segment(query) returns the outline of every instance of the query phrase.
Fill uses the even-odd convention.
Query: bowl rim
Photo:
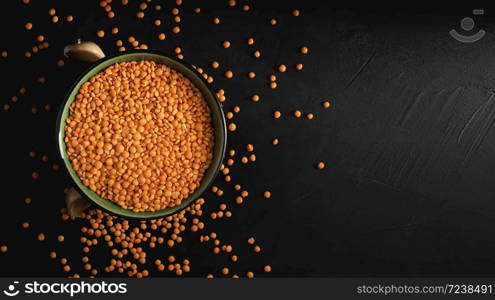
[[[134,49],[119,53],[111,54],[91,64],[90,67],[80,74],[71,86],[61,102],[58,110],[55,131],[55,139],[58,155],[65,172],[74,184],[74,188],[84,197],[99,208],[110,214],[126,219],[145,220],[163,218],[177,213],[187,208],[192,203],[198,199],[211,187],[218,174],[225,156],[227,140],[227,129],[225,116],[222,105],[216,95],[212,90],[208,83],[196,69],[192,67],[193,65],[184,60],[179,60],[173,56],[157,50],[150,50]],[[60,130],[66,126],[62,124],[62,119],[66,106],[71,94],[86,75],[91,72],[99,65],[107,61],[121,56],[125,56],[130,54],[148,54],[157,55],[173,61],[175,63],[181,65],[192,73],[204,86],[214,101],[211,105],[215,105],[219,112],[221,124],[220,129],[224,141],[220,145],[220,151],[216,154],[219,158],[216,165],[211,165],[209,169],[214,167],[211,177],[208,182],[204,182],[204,188],[203,192],[195,197],[189,197],[183,200],[182,204],[170,208],[169,212],[151,216],[138,216],[134,211],[121,208],[135,215],[126,215],[104,207],[90,197],[82,190],[69,171],[65,163],[63,150],[60,143],[65,141],[60,141]],[[112,202],[111,200],[103,198],[97,195],[101,199]],[[187,204],[182,205],[186,200]],[[217,142],[215,136],[215,143]],[[175,71],[182,73],[178,70]]]

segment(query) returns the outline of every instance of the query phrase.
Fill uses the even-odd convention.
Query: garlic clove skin
[[[82,61],[91,62],[95,62],[105,57],[105,55],[101,48],[97,44],[93,42],[88,41],[82,42],[79,39],[76,43],[68,45],[64,48],[64,56],[74,59]]]

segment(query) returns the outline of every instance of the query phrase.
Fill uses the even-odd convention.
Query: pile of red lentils
[[[83,86],[72,107],[66,133],[70,157],[79,175],[86,184],[102,196],[111,199],[123,207],[136,211],[155,210],[178,204],[198,186],[205,171],[210,165],[214,134],[207,105],[196,87],[180,74],[169,68],[149,62],[130,62],[112,66]],[[186,232],[197,233],[199,242],[209,248],[214,255],[228,255],[231,266],[220,266],[203,276],[208,277],[252,278],[257,274],[272,272],[269,263],[236,272],[231,271],[239,259],[237,249],[247,247],[255,256],[263,253],[262,246],[252,235],[245,236],[245,244],[235,246],[222,240],[218,233],[208,230],[205,223],[214,220],[233,217],[233,207],[244,204],[249,196],[248,190],[233,180],[230,170],[237,160],[244,164],[254,163],[257,159],[254,145],[248,143],[243,151],[229,150],[220,170],[225,182],[231,185],[238,194],[232,199],[223,199],[221,204],[212,209],[203,197],[184,210],[172,216],[160,219],[136,222],[118,218],[98,209],[88,209],[83,215],[80,233],[75,233],[67,239],[78,238],[81,246],[80,262],[71,261],[60,251],[49,251],[46,256],[59,263],[68,276],[73,278],[121,274],[140,278],[169,271],[178,276],[188,274],[195,266],[189,258],[176,258],[173,254],[151,257],[154,248],[173,249],[183,243]],[[161,29],[165,28],[161,19],[148,20],[146,12],[169,10],[174,24],[156,35],[157,41],[172,40],[181,33],[181,0],[177,0],[172,8],[146,0],[139,4],[135,17]],[[131,99],[130,107],[108,106],[109,99],[121,94],[120,103],[130,92],[133,82],[123,74],[133,74],[141,80],[140,86],[146,86],[175,99],[170,102],[162,103],[153,98],[152,90],[145,91]],[[136,36],[130,35],[125,39],[115,39],[115,52],[130,49],[148,49],[148,45],[140,42]],[[98,5],[108,19],[118,19],[114,6],[128,7],[128,0],[102,0]],[[50,46],[45,35],[40,33],[36,37],[33,47],[22,52],[28,60]],[[98,245],[103,245],[111,256],[106,265],[91,262],[91,254]],[[78,22],[77,15],[59,15],[56,8],[47,7],[49,22]],[[276,65],[268,79],[268,88],[278,89],[277,77],[290,70],[290,65]],[[120,33],[119,26],[97,29],[93,34],[96,41]],[[229,132],[235,132],[237,128],[234,118],[242,109],[236,104],[232,110],[225,112]],[[252,4],[239,4],[234,0],[225,0],[226,6],[248,13],[253,11]],[[6,113],[26,92],[26,88],[22,88],[2,107]],[[262,51],[256,47],[255,37],[248,37],[245,42],[252,48],[253,59],[262,59]],[[45,242],[47,235],[56,236],[57,243],[66,243],[66,236],[53,233],[37,233],[38,242]],[[291,112],[295,118],[315,119],[315,112],[306,112],[296,109]],[[50,158],[31,150],[28,155],[33,159],[39,158],[48,164]],[[178,184],[168,180],[177,176],[176,170],[188,170]],[[198,66],[193,66],[211,84],[215,79]],[[91,114],[102,115],[112,109],[112,116],[97,122]],[[213,186],[210,193],[221,198],[224,192],[219,186]],[[218,89],[216,95],[221,102],[227,101],[225,89]],[[296,48],[301,55],[309,55],[309,46],[300,45]],[[227,69],[222,72],[228,80],[237,77],[233,70]],[[221,61],[201,62],[215,69],[221,68]],[[72,222],[66,209],[61,208],[62,221]],[[232,46],[230,40],[219,41],[219,47],[227,49]],[[264,100],[256,93],[246,97],[256,103]],[[177,46],[173,51],[179,59],[185,58],[182,49]],[[181,161],[172,153],[179,149],[188,161]],[[270,200],[273,196],[269,189],[258,196]],[[296,72],[303,70],[303,63],[295,62],[292,66]],[[273,118],[278,119],[285,117],[280,110],[273,110]],[[126,132],[109,132],[108,128],[131,128]],[[303,14],[296,9],[286,11],[295,18]],[[36,24],[25,22],[25,30],[36,30]],[[11,51],[0,49],[2,59],[8,59]],[[221,16],[216,16],[210,22],[221,27]],[[269,18],[266,26],[278,26],[277,19]],[[319,170],[325,169],[325,162],[315,162],[314,167]],[[321,101],[322,109],[330,109],[330,101]],[[31,174],[32,180],[38,181],[41,175],[36,171]],[[275,137],[270,142],[275,147],[283,142]],[[0,245],[0,251],[8,255],[8,245]],[[65,59],[58,59],[55,66],[64,67]],[[42,85],[47,80],[42,75],[35,80]],[[167,136],[166,128],[181,128]],[[52,162],[52,170],[57,173],[61,166]],[[257,74],[248,70],[247,78],[254,79]],[[22,228],[30,229],[30,222],[22,222]],[[29,206],[34,200],[28,197],[23,200]],[[52,111],[51,105],[44,105],[44,111]],[[193,13],[200,14],[202,9],[196,6]],[[32,106],[31,113],[36,114],[39,108]],[[25,5],[29,5],[31,0],[19,0]],[[166,113],[170,108],[174,112],[172,117]],[[166,144],[164,149],[158,148],[157,144]],[[180,147],[172,142],[181,140]],[[177,102],[176,95],[185,100]],[[82,262],[83,268],[74,268]],[[77,126],[84,120],[84,126]],[[72,253],[76,249],[66,249]],[[167,81],[171,77],[175,82]],[[136,153],[147,153],[141,156]],[[158,78],[149,75],[156,74]]]
[[[136,212],[155,211],[178,205],[199,187],[206,171],[211,165],[214,136],[211,116],[207,104],[198,88],[186,77],[167,66],[158,64],[152,61],[134,61],[120,63],[110,66],[83,84],[70,108],[70,116],[66,119],[65,134],[65,141],[72,166],[83,183],[105,199],[109,199],[122,207]]]

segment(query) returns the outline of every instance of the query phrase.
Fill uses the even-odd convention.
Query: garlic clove
[[[67,210],[68,213],[72,220],[73,219],[78,218],[82,218],[84,210],[88,208],[90,205],[74,188],[70,188],[67,192],[65,198]]]
[[[105,57],[105,55],[101,48],[97,44],[93,42],[88,41],[82,42],[79,39],[76,43],[68,45],[64,48],[64,56],[74,59],[82,61],[90,62],[94,62]]]

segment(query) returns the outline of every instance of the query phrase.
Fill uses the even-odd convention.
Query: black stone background
[[[240,275],[251,269],[258,273],[264,264],[271,263],[273,276],[494,276],[495,188],[493,172],[495,161],[495,104],[493,94],[495,82],[495,24],[491,10],[487,9],[485,17],[476,17],[476,30],[483,27],[488,34],[475,44],[462,44],[452,39],[447,31],[458,26],[462,17],[470,16],[472,7],[453,8],[452,3],[436,9],[426,3],[405,5],[401,2],[387,8],[377,3],[341,5],[311,1],[236,1],[251,4],[252,10],[248,13],[227,6],[227,1],[184,1],[181,11],[181,33],[175,37],[170,31],[172,24],[170,11],[175,1],[152,1],[165,7],[162,12],[148,12],[144,21],[136,20],[137,1],[122,9],[118,1],[114,5],[117,18],[108,20],[95,1],[33,1],[27,7],[19,1],[4,1],[0,10],[0,50],[9,50],[9,59],[0,59],[2,77],[0,93],[1,104],[10,103],[12,109],[0,112],[2,188],[0,219],[1,228],[0,243],[9,245],[8,253],[0,255],[0,276],[67,276],[60,263],[50,260],[47,253],[54,250],[68,259],[73,271],[83,275],[78,231],[83,221],[62,222],[59,211],[63,204],[63,189],[72,183],[63,172],[50,171],[51,164],[58,163],[54,138],[56,112],[70,85],[90,65],[68,61],[63,69],[55,66],[64,46],[78,38],[97,41],[107,53],[116,53],[114,41],[133,35],[153,48],[171,53],[176,45],[182,47],[186,61],[202,67],[215,77],[214,88],[225,88],[228,100],[223,104],[226,111],[239,104],[242,111],[235,119],[239,129],[228,136],[228,148],[243,154],[246,143],[255,145],[256,163],[247,165],[236,164],[232,169],[233,182],[239,182],[250,191],[249,201],[241,206],[232,205],[233,218],[206,222],[208,231],[217,231],[225,242],[232,244],[240,258],[237,264],[230,263],[227,256],[216,256],[198,241],[199,233],[185,233],[183,244],[175,248],[159,247],[147,254],[151,257],[173,255],[191,260],[192,271],[188,276],[216,275],[224,265]],[[220,178],[215,182],[226,191],[222,200],[208,191],[206,212],[223,202],[233,203],[235,191]],[[35,38],[40,32],[47,37],[51,47],[26,60],[22,53],[35,44]],[[98,246],[89,254],[94,265],[104,265],[110,257],[106,246]],[[263,247],[261,255],[254,255],[244,241],[252,234]],[[294,109],[315,113],[314,120],[296,119],[290,115]],[[51,24],[47,11],[54,6],[61,20],[58,24]],[[268,89],[268,75],[274,72],[278,77],[278,89]],[[27,93],[16,104],[9,101],[21,87],[27,87]],[[284,75],[274,71],[274,66],[285,63],[290,68]],[[220,76],[229,67],[235,72],[235,79],[228,80]],[[247,99],[253,93],[259,93],[262,100],[255,104]],[[279,109],[284,115],[278,121],[271,117],[273,109]],[[159,15],[164,22],[161,29],[150,24]],[[319,104],[324,100],[331,100],[332,108],[324,111]],[[108,35],[99,40],[94,32],[103,27]],[[222,68],[213,71],[209,64],[213,60],[219,60]],[[26,21],[34,22],[34,29],[28,32],[22,27]],[[117,23],[121,31],[116,37],[108,33]],[[168,39],[160,42],[156,37],[161,30],[167,33]],[[258,61],[250,55],[255,48],[263,52]],[[35,239],[39,231],[48,235],[44,243]],[[221,48],[220,43],[227,39],[233,43],[230,49]],[[257,42],[251,48],[244,41],[253,35]],[[289,13],[298,7],[303,14],[296,19]],[[268,201],[260,195],[269,188],[273,196]],[[310,48],[308,56],[297,51],[304,44]],[[320,172],[314,166],[320,160],[328,166]],[[40,171],[40,179],[34,182],[30,176],[32,171]],[[76,17],[72,24],[62,20],[68,13]],[[57,234],[65,234],[66,243],[55,242]],[[257,72],[256,80],[247,79],[247,71]],[[303,62],[304,70],[298,73],[292,66]],[[46,84],[35,83],[38,76],[47,76]],[[214,26],[211,21],[214,16],[221,17],[221,24]],[[152,276],[172,276],[169,272],[152,272]],[[40,162],[41,154],[49,155],[50,163]],[[267,25],[272,16],[278,20],[278,26]],[[280,146],[272,147],[271,139],[279,137]],[[20,226],[25,220],[32,224],[27,231]],[[48,113],[42,108],[49,103],[55,108]],[[22,199],[32,197],[33,203],[27,206]],[[37,151],[35,160],[28,156],[28,151]],[[198,6],[202,8],[200,15],[191,11]],[[30,113],[33,105],[40,110],[37,114]]]

